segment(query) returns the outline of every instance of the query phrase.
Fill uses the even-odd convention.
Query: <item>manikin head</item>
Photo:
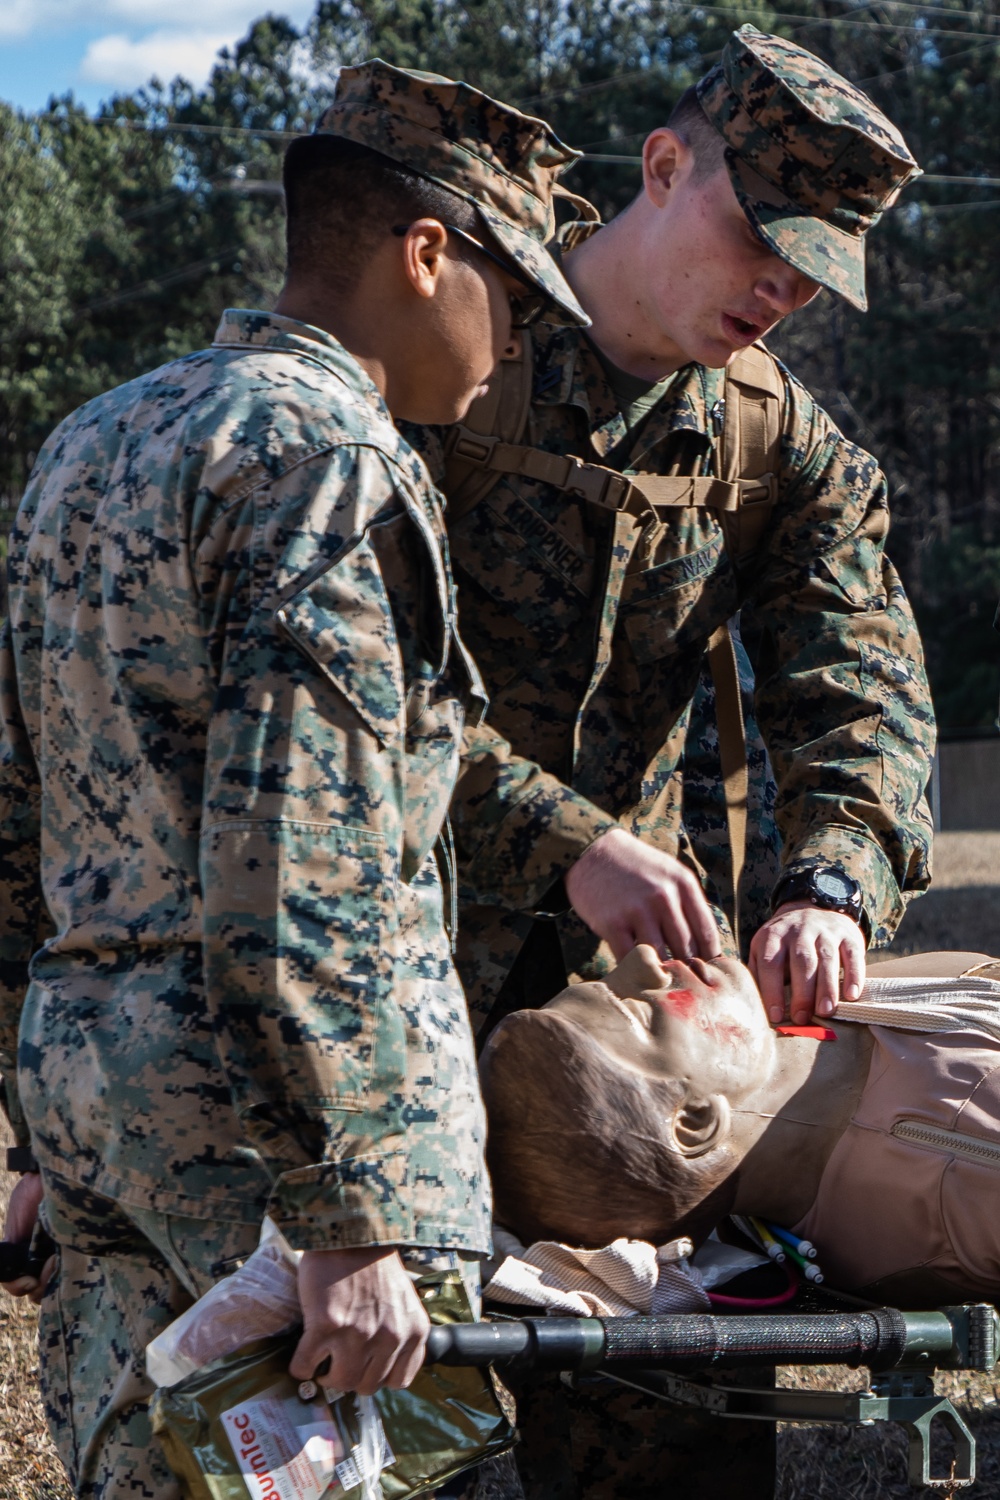
[[[544,244],[554,228],[553,198],[557,175],[576,157],[543,123],[458,82],[425,73],[408,72],[377,60],[340,71],[335,99],[312,135],[293,141],[285,159],[288,269],[277,311],[332,331],[372,374],[395,418],[446,424],[463,416],[510,340],[511,329],[543,311],[549,320],[580,324],[589,322]]]
[[[662,962],[650,946],[634,949],[606,981],[571,986],[541,1010],[516,1012],[498,1025],[484,1051],[480,1072],[489,1119],[488,1154],[498,1219],[525,1240],[555,1238],[579,1245],[602,1245],[621,1235],[659,1243],[678,1233],[700,1234],[730,1211],[744,1139],[734,1127],[734,1110],[767,1087],[775,1069],[776,1043],[749,972],[735,960]]]
[[[746,25],[732,36],[719,63],[681,100],[667,126],[651,133],[643,150],[643,189],[619,221],[628,234],[620,237],[624,278],[634,302],[633,344],[645,343],[652,358],[658,346],[666,366],[694,360],[718,368],[826,286],[863,310],[865,306],[864,235],[918,169],[900,134],[868,98],[804,48]]]

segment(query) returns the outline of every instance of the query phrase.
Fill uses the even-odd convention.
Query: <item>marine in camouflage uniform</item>
[[[775,361],[783,390],[777,500],[756,554],[737,570],[716,515],[706,507],[678,508],[649,526],[522,473],[500,471],[487,497],[448,520],[464,633],[490,693],[490,721],[520,754],[530,756],[649,842],[698,857],[723,922],[730,867],[710,686],[703,680],[707,642],[715,629],[742,610],[754,643],[755,677],[741,649],[751,759],[751,842],[742,888],[742,928],[750,934],[769,914],[780,845],[782,877],[832,865],[859,883],[873,945],[889,941],[910,895],[927,887],[932,829],[925,796],[935,736],[919,635],[896,571],[885,555],[888,491],[875,459],[844,437],[793,376]],[[700,106],[725,141],[728,172],[746,216],[771,250],[820,283],[864,307],[863,235],[917,169],[899,133],[860,92],[802,48],[744,26],[697,88]],[[651,407],[629,421],[606,364],[584,331],[542,323],[531,330],[535,373],[523,445],[631,474],[703,476],[718,474],[725,373],[694,362],[679,369]],[[546,944],[534,915],[480,905],[469,888],[461,907],[459,966],[477,1018],[483,1022],[525,942],[532,943],[537,967]],[[586,974],[608,962],[593,936],[571,915],[558,918],[561,969]],[[599,226],[580,223],[559,231],[564,263]],[[443,473],[443,457],[433,434],[423,440],[432,468]],[[696,691],[695,729],[684,738]],[[768,790],[768,753],[777,792]]]
[[[712,510],[680,507],[654,523],[604,509],[569,491],[497,459],[496,483],[486,497],[448,513],[463,629],[491,695],[490,720],[512,743],[647,840],[699,860],[723,924],[730,860],[705,648],[713,631],[743,610],[757,679],[742,654],[756,806],[742,893],[746,935],[769,917],[780,852],[784,876],[834,867],[858,881],[873,943],[888,941],[910,895],[928,884],[931,825],[924,797],[933,746],[933,719],[916,626],[897,574],[883,552],[888,519],[886,484],[875,460],[843,436],[792,375],[778,366],[782,396],[777,499],[755,556],[737,569]],[[766,246],[805,275],[864,307],[864,235],[917,168],[898,131],[853,87],[802,48],[744,26],[696,89],[701,109],[723,139],[729,177],[746,217]],[[692,1448],[689,1419],[592,1383],[577,1395],[543,1379],[520,1392],[525,1446],[516,1454],[528,1497],[654,1497],[667,1493],[770,1495],[770,1432],[705,1425]],[[725,371],[688,362],[638,417],[585,332],[547,325],[532,330],[533,387],[522,445],[637,475],[719,476]],[[478,904],[470,888],[461,907],[459,965],[480,1027],[519,1005],[545,1003],[570,973],[597,972],[610,958],[572,915],[545,920]],[[560,234],[569,279],[575,249],[600,227],[577,223]],[[739,1443],[740,1482],[729,1468]],[[557,890],[542,910],[559,913]],[[777,792],[770,801],[767,751]]]
[[[442,839],[465,723],[480,780],[482,889],[522,905],[539,899],[563,866],[519,857],[554,822],[560,851],[585,848],[612,821],[478,726],[486,697],[458,634],[441,504],[421,459],[402,441],[376,385],[333,335],[282,315],[227,311],[211,346],[94,400],[59,426],[41,452],[10,538],[10,610],[0,657],[4,741],[0,773],[0,1060],[14,1132],[41,1164],[45,1218],[63,1262],[42,1306],[42,1369],[51,1427],[79,1496],[177,1495],[149,1431],[143,1346],[166,1322],[254,1245],[266,1211],[299,1250],[399,1245],[411,1264],[481,1254],[491,1244],[482,1115],[469,1022],[445,933]],[[555,171],[570,156],[546,128],[462,86],[377,65],[345,70],[322,129],[365,143],[479,205],[518,262],[571,319],[584,316],[544,249]]]

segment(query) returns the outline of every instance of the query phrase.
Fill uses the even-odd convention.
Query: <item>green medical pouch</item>
[[[346,1393],[330,1403],[321,1389],[305,1400],[287,1368],[299,1336],[294,1333],[253,1343],[155,1394],[150,1409],[153,1428],[189,1500],[374,1500],[404,1500],[424,1493],[469,1467],[510,1448],[515,1440],[510,1398],[490,1372],[474,1368],[425,1366],[407,1390],[380,1390],[373,1399]],[[422,1276],[416,1287],[433,1323],[471,1321],[472,1311],[459,1271]]]

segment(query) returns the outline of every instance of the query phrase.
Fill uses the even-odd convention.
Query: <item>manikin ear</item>
[[[650,134],[643,146],[643,172],[645,193],[658,208],[665,205],[671,193],[690,173],[693,168],[694,158],[692,149],[677,132],[667,127],[661,127]]]
[[[671,1121],[671,1133],[675,1149],[683,1156],[689,1158],[700,1156],[725,1143],[730,1134],[731,1116],[729,1101],[724,1095],[714,1094],[702,1100],[687,1099],[674,1114]]]

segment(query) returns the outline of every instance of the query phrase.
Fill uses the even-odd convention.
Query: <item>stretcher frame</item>
[[[992,1303],[971,1303],[913,1312],[871,1305],[840,1294],[809,1291],[806,1310],[741,1314],[721,1312],[621,1318],[512,1317],[505,1311],[477,1324],[436,1326],[430,1330],[427,1363],[559,1370],[575,1382],[593,1374],[711,1417],[846,1425],[888,1422],[903,1425],[908,1437],[909,1484],[950,1493],[976,1482],[976,1439],[957,1410],[934,1386],[935,1371],[991,1371],[1000,1359],[1000,1317]],[[865,1390],[850,1392],[766,1389],[721,1383],[712,1376],[721,1367],[740,1369],[829,1363],[868,1368],[870,1377]],[[940,1422],[955,1439],[955,1458],[948,1475],[932,1475],[932,1427]]]

